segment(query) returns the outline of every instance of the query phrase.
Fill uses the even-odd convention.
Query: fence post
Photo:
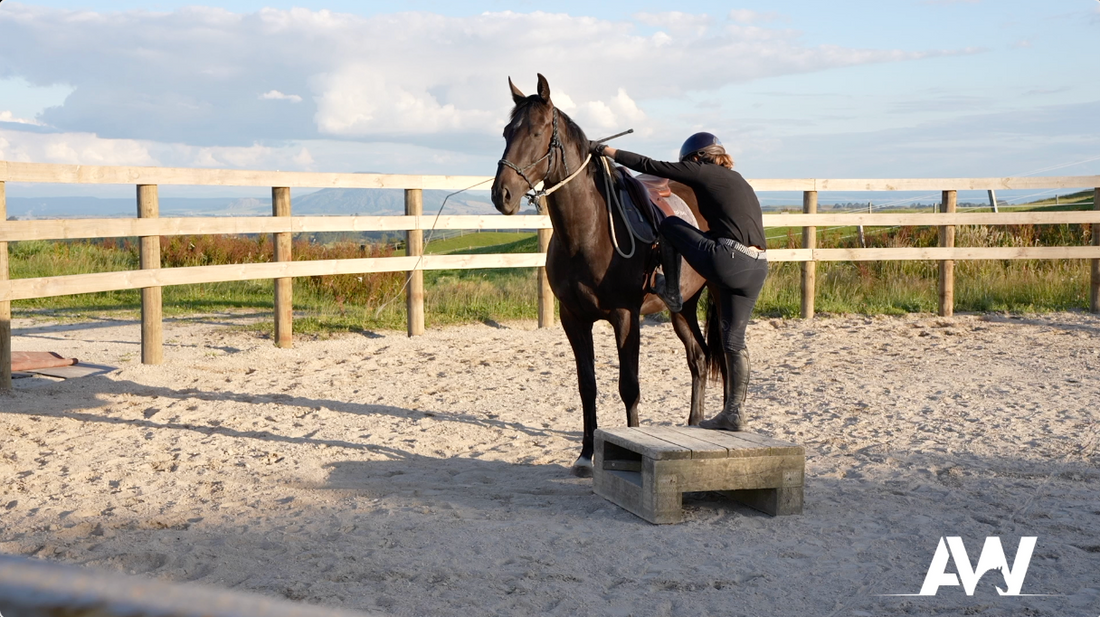
[[[802,273],[801,294],[801,316],[805,319],[812,319],[815,314],[816,274],[816,261],[806,261],[801,264]],[[817,214],[817,202],[818,196],[817,191],[805,191],[803,199],[803,214]],[[802,245],[804,249],[816,249],[816,226],[805,226],[802,233]]]
[[[939,315],[948,317],[953,315],[954,295],[954,260],[941,260],[939,264]],[[955,244],[955,226],[939,226],[939,247],[953,248]],[[957,204],[957,192],[953,190],[942,191],[941,213],[955,213]]]
[[[11,301],[0,301],[0,391],[10,390],[12,386],[12,352]],[[10,279],[9,268],[9,256],[7,242],[0,241],[0,282],[6,282]],[[0,224],[6,223],[6,187],[4,181],[0,181]]]
[[[555,320],[555,298],[551,288],[545,267],[538,267],[537,272],[538,312],[538,328],[544,328],[553,327]],[[553,233],[552,229],[537,229],[538,248],[540,253],[546,254]],[[547,212],[545,197],[540,200],[540,213]]]
[[[424,333],[425,327],[423,270],[414,270],[407,272],[406,300],[407,310],[407,328],[408,336],[418,336]],[[422,189],[405,189],[405,215],[421,217],[423,213]],[[423,229],[413,229],[406,232],[406,256],[423,256]]]
[[[1090,305],[1090,311],[1093,313],[1100,313],[1100,259],[1091,259]],[[1092,242],[1093,246],[1100,246],[1100,224],[1093,223],[1091,227],[1092,235]],[[1093,210],[1100,210],[1100,188],[1094,188]]]
[[[163,328],[162,287],[157,287],[141,288],[141,356],[143,364],[161,364],[163,360]],[[137,209],[139,218],[158,218],[159,212],[158,185],[137,185]],[[160,268],[160,236],[140,236],[140,268],[144,270]]]
[[[274,279],[274,317],[275,343],[277,347],[288,348],[292,347],[293,293],[293,279],[288,277]],[[289,187],[272,187],[272,204],[273,216],[280,217],[291,217],[291,195]],[[292,261],[292,234],[288,232],[274,233],[274,261],[279,262],[287,262]]]

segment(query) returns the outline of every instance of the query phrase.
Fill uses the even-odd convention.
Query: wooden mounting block
[[[687,492],[713,491],[773,516],[802,513],[805,457],[804,449],[796,444],[752,433],[716,431],[690,427],[640,427],[636,428],[597,429],[595,435],[594,492],[653,524],[679,523],[682,517],[682,493]]]

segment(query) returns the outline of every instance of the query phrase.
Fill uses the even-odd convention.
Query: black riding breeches
[[[717,242],[679,217],[671,216],[660,222],[660,234],[680,252],[691,267],[710,282],[716,284],[720,291],[719,306],[724,350],[732,352],[746,348],[745,334],[753,309],[767,276],[768,266],[766,258],[756,259]]]

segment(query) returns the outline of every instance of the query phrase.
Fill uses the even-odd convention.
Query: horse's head
[[[506,144],[491,191],[492,201],[497,210],[506,215],[515,214],[519,209],[521,200],[524,194],[546,178],[555,163],[554,159],[565,154],[561,144],[557,113],[551,101],[549,87],[544,75],[538,74],[537,95],[526,96],[509,80],[509,84],[515,104],[510,120],[503,132]]]

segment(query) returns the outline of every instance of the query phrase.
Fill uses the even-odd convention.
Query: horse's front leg
[[[704,404],[708,362],[706,346],[698,321],[696,310],[699,298],[699,294],[684,302],[683,310],[678,313],[671,313],[671,321],[675,332],[684,345],[686,350],[688,363],[692,378],[692,384],[691,403],[688,420],[688,425],[695,426],[704,419]]]
[[[592,330],[593,322],[578,318],[570,312],[563,302],[560,306],[560,316],[561,322],[574,353],[583,412],[583,437],[581,454],[572,467],[572,472],[579,477],[591,477],[593,468],[594,434],[597,427],[596,400],[597,388],[594,361],[594,351]]]
[[[619,392],[626,409],[628,426],[635,427],[639,425],[638,412],[638,406],[640,398],[639,375],[640,334],[638,310],[619,309],[611,314],[610,319],[615,331],[620,366],[619,383]]]

